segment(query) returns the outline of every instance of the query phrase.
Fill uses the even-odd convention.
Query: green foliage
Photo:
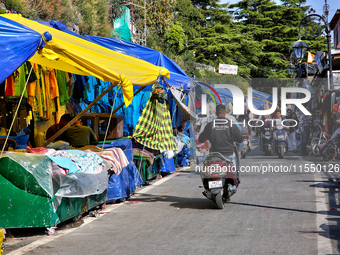
[[[0,14],[5,14],[6,12],[4,9],[0,8]]]
[[[173,19],[173,10],[176,4],[176,0],[150,0],[152,1],[147,1],[147,26],[157,34],[159,35],[162,40],[164,39],[164,35],[166,34],[170,27]]]
[[[178,22],[176,22],[172,24],[169,30],[165,36],[165,41],[169,48],[173,49],[175,52],[179,52],[179,51],[184,49],[185,48],[186,40],[186,36],[182,27],[182,24]]]
[[[111,34],[111,22],[108,16],[108,2],[105,0],[72,0],[74,1],[65,0],[4,0],[4,3],[9,10],[16,11],[24,16],[24,17],[32,19],[51,20],[56,20],[65,24],[68,25],[74,24],[79,25],[81,32],[93,35],[108,36]]]
[[[109,17],[113,20],[120,18],[124,13],[124,11],[125,11],[123,7],[127,2],[126,0],[110,0],[110,8],[112,13],[112,17]]]
[[[292,50],[291,46],[298,38],[298,25],[301,20],[306,14],[308,7],[302,6],[306,1],[304,0],[285,0],[281,6],[270,0],[243,0],[230,6],[232,9],[231,13],[233,14],[242,34],[251,34],[256,42],[261,43],[262,51],[258,55],[257,69],[254,69],[251,73],[251,77],[281,77],[288,76],[286,72],[286,66],[289,64],[290,56]],[[313,49],[317,48],[320,43],[314,42]]]

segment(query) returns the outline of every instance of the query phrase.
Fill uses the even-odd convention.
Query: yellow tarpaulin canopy
[[[5,14],[1,16],[26,26],[39,33],[49,32],[52,36],[52,40],[46,43],[44,49],[37,54],[35,63],[48,67],[80,75],[90,76],[94,76],[104,81],[115,83],[121,82],[125,104],[129,105],[133,97],[133,85],[140,86],[146,86],[155,82],[159,75],[170,78],[170,73],[166,68],[156,66],[148,62],[129,56],[116,52],[101,46],[71,35],[50,27],[46,26],[34,21],[24,18],[20,15],[10,14]],[[31,62],[35,57],[33,55]]]

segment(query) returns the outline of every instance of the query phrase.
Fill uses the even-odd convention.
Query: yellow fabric
[[[310,52],[308,52],[307,60],[307,64],[308,63],[312,64],[315,63],[314,57],[316,56]]]
[[[159,75],[170,78],[170,73],[166,68],[156,66],[148,62],[129,56],[113,51],[98,45],[55,29],[24,18],[18,14],[3,14],[1,16],[26,26],[41,34],[47,31],[52,35],[52,41],[46,43],[45,47],[49,52],[45,50],[43,55],[38,54],[35,63],[52,68],[80,75],[94,76],[104,81],[115,83],[121,82],[123,90],[123,95],[126,107],[132,101],[133,95],[133,85],[138,86],[146,86],[154,83]],[[60,60],[51,60],[46,56],[58,56]]]
[[[4,234],[2,229],[0,229],[0,255],[3,253],[3,250],[1,249],[4,238]]]

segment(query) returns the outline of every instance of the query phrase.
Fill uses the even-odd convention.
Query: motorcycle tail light
[[[219,180],[219,178],[214,178],[211,180],[215,181]]]

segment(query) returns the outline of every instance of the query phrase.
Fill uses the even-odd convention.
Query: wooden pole
[[[76,116],[67,124],[49,139],[42,145],[43,147],[47,145],[51,142],[53,141],[59,136],[67,129],[85,114],[89,110],[91,109],[93,105],[94,105],[105,95],[118,84],[112,84],[104,91],[93,101],[82,111]]]

